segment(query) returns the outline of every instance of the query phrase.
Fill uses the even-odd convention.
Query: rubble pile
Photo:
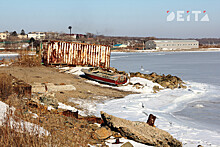
[[[185,84],[179,77],[175,76],[173,76],[169,74],[165,76],[164,74],[162,75],[158,75],[158,74],[154,72],[150,74],[145,74],[138,72],[134,73],[130,73],[130,77],[138,77],[147,79],[155,83],[157,83],[161,85],[162,87],[167,88],[173,89],[178,88],[185,88],[183,89],[188,88],[182,84]],[[158,87],[155,87],[156,92],[157,91],[159,90]]]

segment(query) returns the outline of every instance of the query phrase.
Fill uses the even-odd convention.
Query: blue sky
[[[97,34],[120,36],[144,36],[188,38],[193,37],[199,38],[210,37],[220,37],[220,8],[219,10],[220,0],[0,0],[0,32],[7,30],[11,32],[15,30],[20,33],[21,29],[24,29],[26,33],[33,31],[47,31],[62,32],[69,33],[68,26],[71,25],[73,33],[84,33],[89,32]],[[194,21],[194,15],[191,15],[192,21],[179,22],[175,20],[167,23],[167,10],[175,13],[180,10],[185,12],[183,17],[186,19],[186,11],[202,11],[202,13],[205,9],[210,21],[208,22]],[[199,19],[204,16],[204,14],[200,14]]]

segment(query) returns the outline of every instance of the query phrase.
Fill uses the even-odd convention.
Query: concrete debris
[[[47,106],[52,106],[53,108],[58,109],[59,103],[58,105],[58,100],[54,98],[48,97],[42,96],[44,97],[40,97],[40,99],[39,99],[41,103],[45,103],[43,104]]]
[[[35,93],[45,93],[46,92],[45,85],[40,83],[36,83],[32,85],[32,92]]]
[[[127,143],[125,143],[120,147],[135,147],[129,142],[125,142]]]
[[[135,87],[137,89],[143,89],[144,87],[145,86],[139,83],[136,83],[132,86]]]
[[[176,139],[171,136],[168,132],[162,130],[155,127],[153,127],[144,122],[139,122],[131,121],[116,117],[113,116],[101,111],[101,116],[104,122],[104,124],[111,128],[112,130],[116,130],[121,133],[122,136],[147,145],[158,146],[170,146],[181,147],[182,145],[182,143]]]
[[[72,85],[62,85],[64,84],[60,85],[56,85],[52,83],[34,83],[32,86],[32,92],[37,93],[43,93],[50,92],[65,91],[69,91],[76,90],[76,88]]]
[[[74,112],[73,112],[69,110],[66,110],[62,112],[63,115],[69,117],[78,118],[78,111]]]
[[[103,140],[108,138],[113,135],[112,134],[111,130],[104,127],[102,127],[98,129],[93,133],[92,137],[95,139]]]
[[[155,85],[153,88],[154,93],[158,92],[158,91],[162,90],[162,88],[158,88],[160,87]]]

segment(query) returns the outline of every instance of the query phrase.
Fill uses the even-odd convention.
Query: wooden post
[[[148,118],[147,123],[148,124],[151,126],[155,126],[154,125],[156,119],[156,116],[155,116],[152,114],[150,114]]]

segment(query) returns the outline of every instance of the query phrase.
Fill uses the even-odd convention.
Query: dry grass
[[[17,65],[24,66],[32,67],[35,66],[41,66],[41,56],[39,55],[29,55],[27,51],[21,51],[19,54]]]
[[[220,48],[220,45],[219,44],[215,45],[209,44],[200,44],[199,47],[202,48]]]
[[[59,114],[58,112],[51,112],[46,109],[43,105],[36,107],[29,105],[30,99],[24,99],[18,96],[17,94],[13,93],[12,86],[12,79],[5,74],[0,74],[0,86],[1,90],[0,101],[4,102],[10,106],[16,107],[16,111],[12,114],[9,110],[6,116],[2,126],[0,126],[0,146],[34,146],[36,147],[41,146],[74,146],[72,147],[79,146],[83,147],[95,142],[91,137],[92,132],[94,132],[93,128],[91,128],[89,123],[86,121],[64,116]],[[40,127],[42,127],[49,132],[49,136],[41,136],[39,130],[28,131],[28,126],[24,125],[23,121],[29,122],[35,124]],[[37,114],[37,118],[33,117],[33,113]]]
[[[37,134],[33,135],[30,134],[35,132],[29,132],[26,130],[26,126],[22,126],[22,123],[15,124],[17,125],[15,127],[11,121],[12,115],[9,111],[6,116],[5,120],[2,127],[1,125],[0,128],[0,146],[8,146],[6,147],[13,146],[37,146],[35,147],[42,146],[46,146],[45,143],[46,138],[42,138],[36,133]],[[20,131],[23,130],[22,132]]]
[[[0,146],[37,146],[35,147],[42,146],[74,146],[72,147],[79,146],[83,146],[81,147],[87,146],[92,141],[91,137],[91,133],[93,130],[89,126],[87,122],[82,120],[78,120],[74,118],[71,118],[54,113],[52,113],[46,110],[33,108],[26,106],[25,100],[21,100],[15,97],[15,95],[12,97],[11,95],[6,101],[17,108],[13,115],[9,110],[6,116],[4,121],[3,126],[0,126]],[[27,126],[24,125],[23,121],[29,122],[35,124],[40,127],[42,127],[49,132],[48,136],[43,135],[40,131],[35,129],[30,132]],[[33,113],[28,112],[33,112],[39,116],[37,118],[33,118]],[[15,124],[10,120],[14,120]]]
[[[4,99],[7,99],[10,94],[11,96],[12,92],[12,77],[9,76],[5,74],[1,73],[0,74],[0,97]]]

